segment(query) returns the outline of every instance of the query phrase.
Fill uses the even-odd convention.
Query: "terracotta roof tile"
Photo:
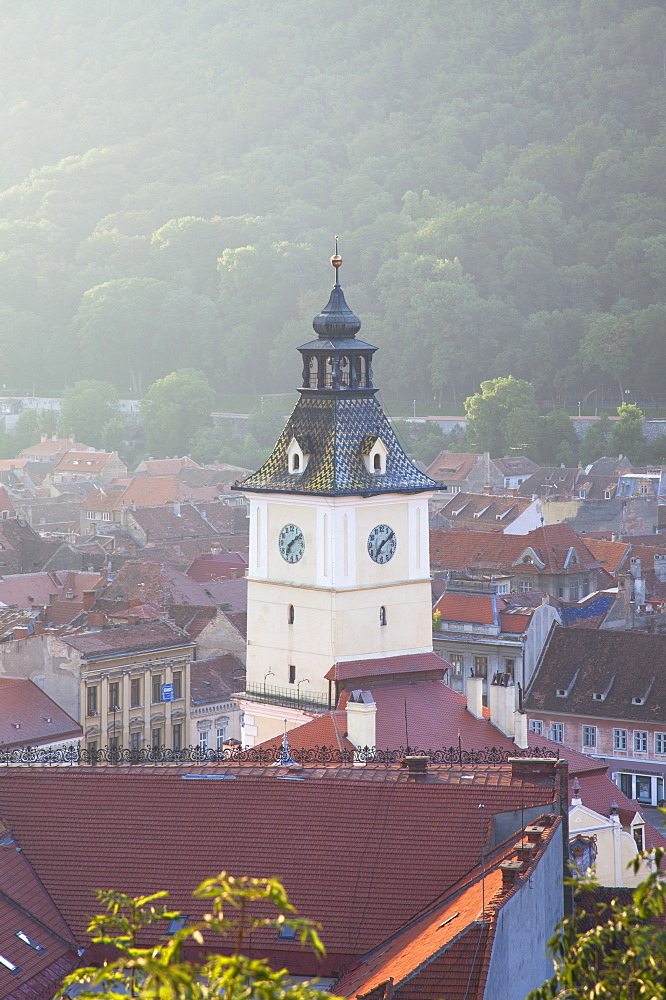
[[[353,751],[356,746],[346,737],[347,723],[346,711],[335,710],[288,731],[287,737],[289,745],[292,750],[306,751],[315,748],[331,748],[337,750]],[[283,737],[277,736],[260,744],[261,748],[267,749],[281,747]]]
[[[245,575],[248,567],[248,562],[244,554],[231,553],[207,553],[197,557],[188,568],[186,572],[189,577],[199,583],[213,582],[221,580],[234,579]]]
[[[477,624],[491,625],[496,624],[496,612],[505,608],[502,600],[486,595],[481,595],[457,593],[449,591],[443,594],[436,603],[433,610],[440,611],[443,622],[463,622]]]
[[[481,794],[489,815],[553,801],[552,781],[512,778],[510,768],[486,768],[487,780],[479,787],[455,782],[456,768],[434,769],[425,783],[412,782],[401,768],[308,767],[305,780],[279,780],[284,772],[278,767],[207,766],[180,768],[0,768],[0,812],[72,930],[83,940],[88,917],[97,909],[94,889],[112,887],[131,894],[164,888],[171,891],[173,906],[198,915],[203,904],[193,904],[189,895],[198,882],[223,868],[234,874],[281,877],[298,911],[323,923],[323,938],[328,950],[329,970],[393,933],[433,899],[433,886],[442,892],[477,863],[480,850],[478,803]],[[237,780],[185,780],[188,775],[228,775]],[[206,835],[201,837],[201,816],[220,817],[206,827]],[[312,959],[304,955],[305,972],[317,971]],[[341,856],[341,831],[354,831],[345,840]],[[257,934],[256,948],[263,948],[268,940]],[[248,824],[248,802],[252,802],[252,821]]]
[[[434,460],[426,471],[426,475],[438,481],[445,480],[449,481],[464,482],[481,459],[478,454],[462,453],[455,453],[443,450]]]
[[[587,569],[600,569],[599,563],[586,546],[566,522],[544,526],[522,535],[514,535],[458,529],[432,531],[430,539],[431,564],[434,568],[463,572],[469,569],[484,570],[511,570],[518,566],[521,574],[557,574],[578,573]],[[544,564],[543,570],[536,564],[522,562],[523,555],[529,547]],[[577,562],[566,562],[571,548],[576,552]]]
[[[241,661],[229,653],[221,656],[199,659],[192,662],[190,668],[190,696],[192,704],[206,704],[230,698],[233,692],[238,692],[246,674]]]
[[[126,626],[121,626],[95,631],[62,636],[62,641],[80,652],[85,658],[90,659],[139,651],[191,645],[191,640],[182,631],[164,622],[153,622],[155,623]]]
[[[586,546],[604,569],[613,576],[615,576],[628,556],[632,546],[623,542],[616,542],[593,538],[586,537],[585,542]]]
[[[124,563],[111,584],[105,589],[103,596],[108,599],[123,600],[127,602],[152,603],[163,605],[180,604],[192,604],[202,606],[213,606],[215,602],[201,585],[197,584],[184,574],[168,566],[139,559],[130,559]]]
[[[407,673],[413,673],[434,670],[445,670],[451,665],[436,653],[403,654],[398,656],[369,658],[346,661],[339,661],[325,674],[325,678],[331,680],[346,680],[355,678]]]
[[[0,678],[0,747],[7,749],[14,747],[43,745],[80,737],[83,732],[80,725],[31,680]]]

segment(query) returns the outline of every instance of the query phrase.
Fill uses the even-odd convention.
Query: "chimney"
[[[180,502],[174,502],[173,505],[173,512],[175,516],[180,517],[181,515]]]
[[[95,628],[104,628],[106,624],[106,615],[102,612],[88,612],[87,618],[88,626]]]
[[[536,847],[540,846],[544,829],[541,825],[530,825],[524,828],[524,832],[529,842]]]
[[[13,636],[15,640],[27,639],[29,633],[27,627],[21,626],[16,626],[13,631]]]
[[[401,767],[407,768],[409,777],[415,779],[420,778],[422,779],[426,777],[428,766],[428,757],[424,755],[408,755],[403,758],[401,762]]]
[[[69,441],[72,446],[76,445],[75,444],[75,436],[73,433],[69,435]]]
[[[467,708],[474,717],[478,719],[483,718],[483,678],[472,676],[467,679],[466,693],[467,699]]]
[[[52,442],[57,442],[58,440],[57,435],[54,431],[51,438]]]
[[[523,749],[528,749],[528,722],[526,712],[517,710],[514,714],[514,740],[518,748]]]
[[[33,628],[33,635],[37,636],[41,635],[43,631],[43,623],[40,621],[35,621]]]
[[[347,721],[347,735],[350,741],[358,748],[375,747],[376,743],[376,715],[377,707],[370,692],[357,690],[352,692],[346,705]]]
[[[96,591],[92,590],[85,590],[82,595],[82,599],[83,607],[84,611],[89,611],[93,604],[96,598]]]
[[[516,708],[516,689],[509,675],[499,672],[494,675],[489,691],[490,720],[503,734],[512,737],[514,733],[514,715]]]
[[[657,580],[661,583],[666,583],[666,554],[661,552],[656,552],[654,556],[654,570]]]
[[[40,438],[41,436],[41,443],[47,442],[46,441],[48,437],[47,433],[42,432]]]
[[[522,863],[517,860],[508,860],[501,863],[499,867],[502,874],[502,893],[506,893],[515,886],[522,871]]]
[[[529,867],[535,855],[535,845],[529,842],[529,840],[521,840],[515,847],[517,858],[522,864],[523,870],[527,870]]]
[[[539,779],[543,777],[554,778],[558,760],[554,758],[509,757],[508,763],[511,767],[512,778],[526,779],[528,780]]]

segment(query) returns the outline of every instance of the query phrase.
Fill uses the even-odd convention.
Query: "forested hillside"
[[[403,396],[461,398],[477,390],[480,380],[508,374],[531,381],[543,399],[566,387],[582,395],[603,380],[646,394],[660,391],[666,357],[664,289],[666,268],[665,9],[647,0],[336,0],[147,0],[141,5],[125,0],[5,0],[0,38],[0,322],[2,381],[12,391],[54,392],[81,377],[107,378],[122,392],[143,393],[151,382],[180,367],[203,369],[218,392],[266,392],[290,388],[298,381],[296,346],[311,337],[310,322],[328,297],[333,233],[339,233],[345,264],[341,275],[351,307],[363,317],[365,339],[379,344],[378,383]]]

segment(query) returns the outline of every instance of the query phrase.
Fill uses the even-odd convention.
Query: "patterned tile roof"
[[[283,768],[206,765],[189,767],[7,768],[0,769],[0,813],[73,932],[83,941],[89,916],[99,907],[93,891],[111,887],[134,895],[163,888],[170,892],[172,905],[196,918],[205,904],[190,900],[193,887],[222,869],[236,875],[280,877],[299,912],[322,923],[329,971],[363,953],[394,932],[479,862],[480,846],[478,803],[484,801],[487,815],[553,802],[553,779],[514,776],[509,767],[477,768],[489,778],[477,785],[455,780],[457,768],[432,768],[425,782],[413,782],[403,769],[388,767],[306,767],[304,780],[286,780]],[[258,932],[252,947],[289,950],[290,946]],[[301,960],[306,974],[318,972],[314,959],[304,953]],[[212,818],[201,835],[203,816]],[[233,780],[213,780],[225,774]]]
[[[560,606],[560,612],[564,625],[588,628],[598,628],[601,624],[617,598],[617,592],[609,591],[598,591],[579,602],[573,603],[561,601]]]
[[[437,485],[414,466],[404,452],[379,402],[373,396],[340,398],[329,396],[316,397],[304,394],[296,405],[281,435],[271,456],[261,469],[243,481],[238,488],[244,491],[260,491],[320,495],[376,495],[395,492],[415,493],[436,489]],[[380,437],[388,450],[385,474],[375,475],[368,471],[363,460],[363,447],[367,436]],[[302,474],[294,475],[289,472],[287,450],[292,439],[308,442],[311,449],[309,460]]]

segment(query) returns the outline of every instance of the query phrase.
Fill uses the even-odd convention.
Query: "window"
[[[173,691],[174,695],[174,699],[178,699],[182,698],[182,671],[178,670],[179,671],[173,671],[172,676]]]
[[[151,731],[151,741],[153,750],[159,750],[162,743],[162,739],[161,728],[153,728]]]
[[[609,500],[612,498],[612,494],[611,490],[605,490],[604,493],[604,499]]]
[[[666,733],[654,733],[655,745],[655,753],[660,754],[666,754]]]
[[[98,714],[98,693],[97,686],[89,686],[87,689],[87,708],[86,712],[87,716],[94,716]]]
[[[295,613],[294,610],[294,606],[290,604],[287,610],[287,620],[290,625],[294,623],[294,617]]]
[[[550,730],[550,739],[557,743],[564,743],[564,728],[563,723],[551,723]]]
[[[113,713],[114,707],[119,710],[120,706],[120,682],[111,682],[109,685],[109,711]]]
[[[637,826],[633,828],[633,834],[636,845],[639,852],[642,852],[644,849],[644,826]]]
[[[648,736],[647,731],[634,731],[633,738],[634,752],[646,753],[648,748]]]
[[[617,751],[627,751],[627,729],[619,729],[615,728],[613,731],[613,749]]]
[[[543,727],[542,720],[534,719],[529,720],[529,729],[533,732],[538,735],[542,735],[542,729]]]
[[[184,928],[188,919],[188,914],[180,914],[173,918],[172,918],[167,929],[167,935],[173,935]]]
[[[531,590],[532,584],[530,581],[519,581],[519,592],[523,593]]]
[[[141,706],[141,678],[132,678],[130,682],[130,707],[133,708]]]
[[[373,460],[373,467],[375,472],[381,472],[382,470],[381,456],[379,453],[375,453]]]
[[[582,726],[582,742],[583,748],[590,749],[596,749],[597,743],[597,726]]]
[[[380,626],[386,626],[387,622],[387,617],[386,610],[385,606],[381,606],[379,610],[379,622]]]
[[[180,751],[182,748],[182,724],[178,723],[179,724],[174,724],[172,729],[173,735],[172,743],[173,743],[172,749],[175,751]]]
[[[23,931],[16,932],[16,937],[38,953],[41,954],[47,950]]]
[[[198,747],[200,752],[206,752],[208,749],[208,730],[200,730],[198,736]]]
[[[222,726],[218,726],[216,729],[216,750],[220,752],[224,749],[224,745],[226,741],[227,733],[226,727]]]
[[[288,669],[289,673],[289,683],[294,685],[296,676],[296,669],[295,665],[289,665]]]
[[[103,521],[111,521],[111,512],[102,512],[101,516]]]
[[[95,512],[93,511],[86,511],[86,519],[90,519],[94,520],[95,518]]]
[[[136,732],[130,734],[129,740],[129,744],[130,750],[133,754],[138,754],[140,747],[140,734]]]
[[[298,453],[294,453],[292,456],[292,472],[296,472],[296,473],[300,471],[300,457]]]
[[[479,677],[487,677],[488,662],[487,657],[475,656],[474,659],[474,676]]]
[[[7,958],[4,955],[0,954],[0,965],[4,966],[10,973],[15,974],[21,971],[20,967],[16,965]]]
[[[504,662],[505,668],[504,672],[508,674],[513,681],[515,672],[515,660],[512,658],[506,658]]]
[[[464,658],[462,653],[454,653],[449,655],[449,659],[453,667],[453,671],[455,675],[463,675],[463,670]]]
[[[282,940],[295,940],[296,934],[295,928],[288,923],[284,922],[280,927],[279,931],[278,938]]]
[[[578,601],[579,597],[579,587],[578,583],[571,583],[569,586],[569,601]]]
[[[161,675],[152,675],[151,681],[152,683],[152,703],[162,702],[161,692],[162,680]]]

